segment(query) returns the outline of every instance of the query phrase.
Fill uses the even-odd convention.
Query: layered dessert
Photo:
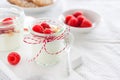
[[[62,32],[63,34],[64,29],[63,27],[59,27],[55,25],[50,24],[50,23],[45,22],[41,22],[36,24],[34,24],[31,29],[33,31],[31,32],[33,35],[37,35],[39,37],[40,41],[41,42],[37,44],[33,44],[32,47],[33,52],[34,56],[39,54],[38,58],[37,56],[35,60],[38,64],[40,64],[46,66],[55,64],[59,61],[60,53],[61,55],[64,51],[63,47],[64,49],[65,47],[65,42],[63,36],[60,36]],[[60,38],[55,38],[57,37],[59,36],[59,37]]]
[[[0,14],[1,12],[0,17],[0,51],[9,51],[17,49],[19,46],[20,48],[20,46],[22,39],[22,32],[24,21],[24,16],[25,16],[23,11],[24,10],[16,6],[6,5],[8,4],[1,6],[0,9]]]
[[[19,47],[20,45],[20,41],[21,37],[20,28],[16,25],[18,24],[14,22],[17,22],[15,21],[16,19],[12,17],[7,18],[9,17],[5,18],[1,20],[0,21],[0,51],[7,51],[12,50]]]

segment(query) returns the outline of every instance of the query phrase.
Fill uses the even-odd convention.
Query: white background
[[[64,11],[69,9],[78,8],[84,8],[92,10],[98,12],[101,16],[103,20],[101,21],[100,25],[95,28],[91,33],[87,34],[79,34],[75,36],[74,44],[71,51],[72,59],[74,58],[81,57],[82,59],[82,65],[78,68],[76,69],[76,73],[77,71],[80,77],[81,76],[83,78],[78,80],[83,80],[120,80],[120,40],[120,23],[119,25],[120,19],[120,1],[118,0],[62,0],[58,0],[57,3],[57,5],[52,9],[46,12],[41,13],[37,14],[33,14],[30,16],[37,17],[52,17],[56,19],[58,19],[59,15]],[[20,77],[23,77],[24,79],[30,75],[24,75],[24,68],[28,68],[27,64],[26,66],[25,64],[23,69],[22,65],[20,65],[15,67],[8,65],[14,73]],[[102,41],[96,42],[90,41],[90,39],[95,40],[103,40],[107,41],[111,40],[119,41],[114,44],[115,43],[108,43]],[[4,2],[1,2],[0,4],[4,4]],[[3,59],[6,64],[8,63]],[[1,54],[0,56],[3,58]]]

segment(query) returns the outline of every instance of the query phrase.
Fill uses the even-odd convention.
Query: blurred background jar
[[[25,18],[24,11],[20,8],[15,6],[7,5],[3,5],[1,6],[0,7],[0,51],[8,51],[13,50],[19,48],[22,40],[22,35],[23,37],[22,31],[24,23],[24,16]]]

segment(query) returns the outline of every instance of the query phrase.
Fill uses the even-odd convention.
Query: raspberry
[[[79,26],[80,26],[82,22],[85,18],[85,17],[81,15],[80,14],[77,18]]]
[[[19,54],[16,52],[11,52],[7,57],[8,61],[11,65],[15,65],[19,63],[20,59],[21,59]]]
[[[79,11],[77,11],[73,13],[73,16],[78,17],[79,15],[83,15],[83,12]]]
[[[67,24],[70,19],[74,17],[73,15],[67,15],[65,18],[65,23]]]
[[[50,29],[45,29],[43,33],[46,34],[50,34],[54,32]]]
[[[34,31],[39,33],[43,33],[44,30],[42,26],[40,25],[34,25],[32,29]]]
[[[12,24],[13,23],[12,20],[14,19],[10,18],[6,18],[2,20],[3,24]]]
[[[45,23],[47,22],[42,22],[41,25],[44,29],[46,28],[50,28],[49,24]]]
[[[85,28],[92,27],[92,22],[90,20],[86,19],[84,19],[81,24],[80,26],[81,28]]]
[[[78,20],[75,18],[71,18],[68,23],[68,25],[76,27],[78,26]]]
[[[85,17],[81,15],[77,17],[78,21],[81,21],[82,23],[83,19],[85,19]]]

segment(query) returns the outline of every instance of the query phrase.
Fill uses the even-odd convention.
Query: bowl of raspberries
[[[68,10],[64,12],[63,13],[60,17],[59,20],[65,24],[66,26],[70,27],[71,32],[78,33],[76,32],[83,33],[88,33],[92,31],[97,25],[98,27],[98,23],[99,25],[101,18],[100,20],[100,15],[97,13],[91,10],[85,9],[70,9],[72,10]]]

